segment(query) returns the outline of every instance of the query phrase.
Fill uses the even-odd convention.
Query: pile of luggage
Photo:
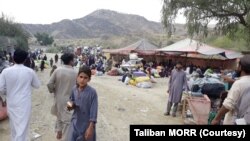
[[[210,98],[211,98],[215,99],[220,98],[220,94],[224,91],[225,91],[225,87],[224,83],[217,79],[210,77],[212,78],[206,77],[202,78],[199,78],[192,83],[191,88],[191,93],[194,94],[205,94]]]
[[[222,100],[221,98],[223,93],[227,92],[226,91],[226,87],[224,83],[220,79],[212,77],[202,77],[204,78],[199,78],[192,82],[191,87],[191,94],[194,96],[202,96],[205,94],[207,95],[211,102],[211,112],[213,112],[217,113],[217,110],[220,108]]]

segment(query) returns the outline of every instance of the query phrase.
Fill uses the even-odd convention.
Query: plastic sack
[[[150,78],[146,76],[142,76],[144,77],[136,77],[135,80],[137,83],[148,81],[150,80]]]
[[[152,83],[150,82],[140,82],[139,84],[138,82],[136,86],[140,88],[152,88]]]

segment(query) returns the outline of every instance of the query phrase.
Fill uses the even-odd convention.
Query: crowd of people
[[[51,114],[56,116],[55,130],[56,132],[56,139],[64,141],[74,141],[83,140],[94,141],[96,140],[95,129],[95,125],[97,121],[98,103],[98,99],[96,91],[93,87],[89,86],[88,83],[91,79],[91,69],[87,66],[83,66],[79,68],[78,72],[73,68],[74,64],[74,54],[68,53],[64,53],[61,58],[63,65],[55,69],[51,74],[50,80],[48,81],[47,86],[50,93],[53,93],[54,97],[54,103],[51,109]],[[14,64],[10,67],[4,69],[0,75],[0,95],[3,100],[3,106],[7,106],[7,110],[9,118],[11,134],[11,141],[25,141],[30,140],[28,136],[31,113],[31,92],[32,88],[40,88],[41,83],[35,71],[31,68],[24,65],[28,57],[28,52],[20,49],[16,49],[13,55],[13,60]],[[58,60],[57,54],[55,57],[55,64]]]
[[[55,130],[57,140],[72,141],[85,140],[92,141],[96,140],[96,136],[95,125],[97,121],[98,107],[98,98],[96,90],[88,84],[93,74],[91,70],[94,66],[99,66],[105,72],[103,65],[105,58],[97,58],[97,64],[91,55],[86,59],[80,59],[81,63],[78,69],[74,69],[79,60],[76,60],[75,55],[71,53],[64,53],[60,58],[63,65],[56,67],[59,57],[56,53],[55,59],[51,58],[50,66],[53,68],[50,74],[50,78],[47,84],[48,91],[54,95],[54,102],[51,108],[51,113],[56,117]],[[31,113],[31,92],[32,88],[39,88],[41,84],[36,72],[30,66],[25,64],[31,55],[27,52],[18,48],[14,53],[12,59],[13,65],[4,69],[0,75],[0,95],[4,101],[3,104],[7,106],[11,132],[11,141],[26,141],[28,138],[28,132]],[[221,124],[221,120],[223,119],[224,124],[250,124],[250,107],[249,103],[250,99],[250,85],[248,85],[250,78],[250,55],[246,55],[240,59],[236,72],[239,74],[238,79],[229,78],[223,75],[222,78],[226,81],[232,83],[232,87],[228,89],[228,94],[223,101],[216,117],[212,120],[211,124]],[[181,102],[183,91],[189,91],[188,82],[188,73],[183,68],[182,63],[177,62],[169,75],[168,97],[164,114],[164,115],[168,116],[171,112],[173,117],[177,116],[177,112],[178,104]],[[203,75],[198,70],[194,70],[201,77],[205,76],[211,71],[205,71]],[[47,56],[43,55],[43,60],[47,60]]]

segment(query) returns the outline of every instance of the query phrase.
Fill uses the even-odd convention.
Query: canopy
[[[159,49],[157,49],[157,51],[166,52],[179,52],[189,54],[189,53],[200,54],[208,56],[220,55],[226,58],[227,59],[233,59],[237,58],[242,57],[242,55],[241,53],[230,50],[228,50],[220,48],[213,47],[209,45],[187,38],[187,39],[182,40],[166,47]]]
[[[137,42],[123,48],[116,49],[109,51],[111,54],[119,54],[128,55],[128,54],[133,52],[134,53],[138,53],[138,55],[150,55],[155,54],[156,50],[157,48],[158,50],[158,47],[148,42],[147,40],[143,39],[138,41]]]

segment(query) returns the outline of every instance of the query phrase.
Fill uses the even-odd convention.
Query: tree
[[[217,22],[215,27],[215,31],[220,34],[230,35],[230,37],[235,37],[236,33],[239,35],[239,31],[242,34],[246,42],[250,43],[250,12],[249,14],[250,6],[250,0],[164,0],[162,11],[162,22],[167,31],[170,36],[174,31],[174,20],[179,13],[179,12],[183,12],[183,14],[186,18],[186,23],[189,35],[194,36],[194,34],[202,35],[207,36],[208,32],[208,25],[213,19]]]
[[[17,47],[24,48],[22,49],[28,50],[28,38],[30,37],[29,33],[24,30],[23,29],[20,24],[16,23],[15,23],[3,14],[2,15],[0,18],[0,36],[3,36],[13,38],[17,43]]]
[[[41,45],[46,45],[44,46],[48,45],[51,45],[54,41],[53,37],[48,35],[47,33],[37,33],[34,35],[37,39],[37,40],[40,44]]]

